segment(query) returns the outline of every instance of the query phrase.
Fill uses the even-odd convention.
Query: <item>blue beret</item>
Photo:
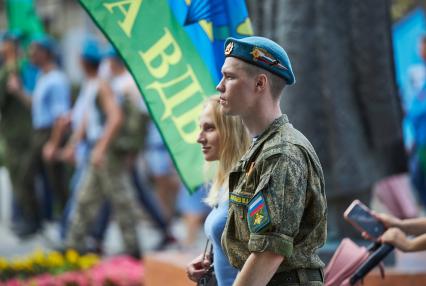
[[[295,83],[295,78],[288,55],[282,47],[273,41],[263,37],[252,36],[240,39],[228,38],[225,42],[225,57],[234,57],[242,60],[246,62],[260,67],[285,79],[288,85],[291,85]]]
[[[108,46],[105,51],[104,54],[105,57],[108,58],[120,58],[120,57],[117,52],[115,48],[111,45],[108,45]]]
[[[54,39],[52,37],[45,35],[43,35],[32,40],[31,44],[35,44],[41,47],[47,51],[51,54],[55,55],[57,51],[56,43]]]
[[[16,43],[18,42],[21,36],[21,33],[16,31],[6,31],[8,32],[3,32],[0,37],[1,41],[12,41]]]
[[[102,60],[102,53],[100,45],[98,41],[92,38],[88,38],[84,41],[83,46],[80,54],[83,59],[84,59],[92,61],[99,62]]]

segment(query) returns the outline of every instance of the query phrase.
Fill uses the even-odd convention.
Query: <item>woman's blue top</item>
[[[206,219],[204,226],[205,233],[212,243],[213,244],[214,262],[214,266],[216,277],[218,282],[218,286],[231,286],[233,283],[238,273],[238,269],[231,266],[227,257],[224,253],[221,246],[221,238],[225,225],[227,217],[229,202],[227,199],[226,201],[222,202],[216,207],[213,208]],[[222,189],[221,192],[225,190]]]

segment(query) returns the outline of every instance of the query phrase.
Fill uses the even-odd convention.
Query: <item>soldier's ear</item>
[[[265,89],[268,82],[268,79],[266,75],[264,74],[258,74],[256,77],[255,82],[255,86],[257,91],[263,91]]]

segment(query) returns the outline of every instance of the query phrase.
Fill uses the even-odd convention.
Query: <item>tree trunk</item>
[[[394,77],[390,31],[390,19],[388,1],[324,0],[306,1],[294,0],[248,0],[248,7],[254,30],[256,35],[269,37],[283,46],[288,53],[296,76],[296,84],[285,89],[281,104],[283,110],[295,127],[305,134],[315,147],[324,169],[329,207],[329,225],[334,225],[330,232],[331,237],[341,238],[348,228],[341,218],[344,210],[353,199],[358,198],[369,204],[371,185],[385,176],[406,171],[401,129],[401,112]]]

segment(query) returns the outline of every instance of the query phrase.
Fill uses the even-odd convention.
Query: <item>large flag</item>
[[[13,32],[17,32],[21,34],[28,43],[31,37],[40,35],[44,33],[43,25],[36,12],[33,0],[6,0],[6,10],[8,21],[8,30]]]
[[[44,29],[41,21],[37,14],[33,0],[6,0],[6,10],[8,22],[8,31],[19,35],[21,46],[25,49],[30,44],[31,40],[44,34]],[[36,80],[38,73],[38,69],[30,63],[27,57],[25,57],[20,61],[21,71],[21,76],[25,90],[31,91],[34,89]]]
[[[107,0],[80,0],[81,4],[119,52],[133,76],[142,94],[153,119],[160,131],[182,180],[191,193],[203,182],[203,157],[196,140],[199,131],[198,120],[205,98],[216,93],[215,86],[219,79],[219,71],[223,61],[223,41],[228,36],[240,37],[252,34],[251,26],[248,18],[244,0]]]

